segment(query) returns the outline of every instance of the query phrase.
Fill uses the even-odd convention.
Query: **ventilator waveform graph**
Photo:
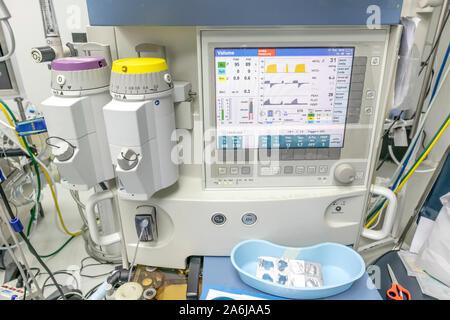
[[[314,139],[319,134],[329,137],[325,147],[342,148],[344,134],[354,50],[353,48],[293,48],[284,47],[278,48],[246,48],[214,48],[216,127],[222,138],[217,143],[222,148],[265,148],[264,137],[271,135],[278,136],[282,142],[298,136]],[[286,148],[274,140],[276,147]],[[323,143],[311,147],[324,147]]]
[[[271,64],[267,65],[265,72],[268,73],[305,73],[306,71],[306,64],[304,63],[297,64],[295,63],[282,63],[284,62],[277,64]]]
[[[278,73],[266,73],[262,75],[260,91],[263,95],[267,97],[274,96],[302,96],[307,95],[312,90],[318,90],[314,88],[314,81],[304,76],[298,77],[296,73],[286,73],[282,74]]]
[[[314,87],[315,80],[315,76],[310,67],[311,62],[310,59],[305,58],[301,59],[298,58],[294,59],[287,57],[285,58],[267,59],[262,59],[260,66],[261,74],[260,85],[260,91],[265,96],[295,96],[307,94],[309,90]]]

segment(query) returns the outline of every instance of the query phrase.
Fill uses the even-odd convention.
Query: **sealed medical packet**
[[[299,287],[319,287],[323,285],[321,264],[302,260],[298,260],[283,258],[277,258],[261,256],[262,257],[258,257],[258,261],[256,273],[256,277],[268,281],[288,286]]]

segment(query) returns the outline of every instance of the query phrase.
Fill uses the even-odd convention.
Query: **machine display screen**
[[[347,47],[331,48],[286,48],[215,48],[215,72],[217,149],[259,149],[330,148],[343,148],[346,118],[349,95],[354,48]]]

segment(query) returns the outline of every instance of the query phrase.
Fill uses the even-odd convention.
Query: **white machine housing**
[[[172,158],[172,151],[175,146],[175,115],[173,97],[174,90],[168,69],[160,72],[145,74],[127,74],[113,73],[111,87],[112,101],[106,105],[103,109],[111,154],[119,182],[118,196],[123,199],[138,200],[148,200],[155,192],[172,185],[178,180],[178,165]],[[128,89],[131,85],[133,88],[142,87],[154,88],[154,84],[158,84],[158,92],[150,93],[143,89],[142,93],[135,90]]]
[[[89,40],[114,39],[117,51],[131,57],[133,45],[146,42],[164,44],[168,53],[174,79],[190,81],[198,92],[198,100],[193,103],[194,129],[179,128],[181,165],[179,181],[172,186],[156,193],[147,201],[133,201],[120,199],[120,214],[128,258],[133,257],[138,241],[135,220],[139,206],[153,206],[156,211],[158,239],[140,243],[135,263],[157,266],[185,268],[187,257],[197,255],[228,256],[235,245],[244,240],[254,238],[264,239],[282,245],[301,247],[329,241],[352,245],[358,239],[369,199],[373,173],[379,150],[383,122],[391,94],[401,30],[400,26],[382,26],[378,29],[369,29],[365,26],[313,27],[303,26],[275,27],[88,27]],[[356,97],[347,115],[344,147],[337,150],[325,149],[307,150],[302,155],[279,150],[276,157],[260,161],[258,150],[250,150],[243,153],[217,150],[214,137],[208,134],[216,126],[214,48],[228,48],[322,47],[351,47],[355,49],[353,71],[356,90],[349,92]],[[288,166],[315,167],[315,172],[283,170]],[[177,123],[181,122],[179,117],[186,117],[185,113],[176,113]],[[321,165],[327,169],[318,171]],[[276,168],[268,170],[262,167]]]
[[[110,67],[103,61],[99,68],[87,70],[67,71],[52,70],[52,96],[42,102],[41,106],[47,126],[49,135],[48,142],[52,146],[55,157],[54,162],[61,176],[61,183],[69,189],[78,190],[86,190],[101,182],[114,178],[114,172],[111,163],[109,147],[106,136],[106,132],[102,109],[111,99],[109,92],[109,85]],[[77,59],[78,57],[58,59],[58,60]]]

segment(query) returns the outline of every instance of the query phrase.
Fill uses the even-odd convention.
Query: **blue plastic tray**
[[[233,249],[231,255],[231,262],[238,272],[240,277],[243,282],[257,289],[270,294],[282,297],[296,299],[313,299],[322,298],[338,294],[350,288],[354,281],[362,277],[365,271],[365,265],[363,260],[357,252],[347,246],[335,243],[324,243],[313,246],[301,248],[295,248],[280,246],[264,240],[247,240],[236,245]],[[265,256],[280,258],[287,253],[297,252],[296,259],[310,261],[322,264],[323,286],[315,288],[307,287],[292,287],[279,284],[256,278],[256,273],[258,257]]]

